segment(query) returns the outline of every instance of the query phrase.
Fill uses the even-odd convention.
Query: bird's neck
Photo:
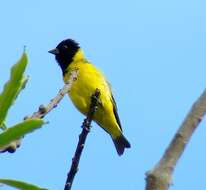
[[[72,61],[75,62],[77,62],[85,59],[84,55],[84,51],[83,53],[82,49],[79,49],[74,56]]]
[[[80,48],[75,54],[72,59],[72,60],[69,64],[66,69],[62,69],[63,73],[63,77],[64,76],[68,73],[68,71],[74,67],[76,67],[76,65],[80,63],[84,63],[86,59],[84,56],[84,53]]]

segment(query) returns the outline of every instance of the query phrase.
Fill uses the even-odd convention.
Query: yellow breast
[[[70,64],[67,70],[67,72],[64,76],[64,81],[66,82],[69,78],[69,74],[70,74],[72,70],[77,69],[78,73],[77,80],[74,81],[70,90],[69,95],[73,103],[80,112],[86,115],[88,111],[90,106],[91,96],[95,91],[98,88],[100,91],[100,99],[101,105],[99,106],[97,111],[94,116],[94,120],[103,127],[103,128],[111,133],[118,125],[115,118],[113,111],[113,105],[111,101],[111,91],[109,86],[103,74],[93,65],[86,61],[81,61]],[[119,130],[116,130],[118,134],[119,134]]]
[[[68,75],[67,73],[64,77],[64,81],[68,80],[69,77],[69,73],[73,70],[77,68],[78,72],[77,80],[73,82],[69,95],[72,101],[75,105],[83,114],[87,114],[90,104],[91,96],[95,91],[97,87],[102,93],[100,98],[102,102],[100,103],[104,104],[108,101],[110,101],[111,95],[110,90],[106,81],[104,77],[100,71],[91,64],[87,62],[78,62],[70,65],[68,71]]]

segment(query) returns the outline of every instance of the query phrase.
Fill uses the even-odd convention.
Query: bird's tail
[[[124,136],[122,133],[121,135],[115,138],[113,138],[113,141],[117,151],[118,155],[120,156],[124,153],[124,149],[126,148],[130,148],[131,146],[129,142]]]

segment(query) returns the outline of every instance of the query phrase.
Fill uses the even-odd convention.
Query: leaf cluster
[[[8,115],[9,110],[16,100],[18,96],[25,87],[29,78],[24,75],[28,62],[28,57],[24,51],[21,57],[17,63],[12,66],[10,73],[10,79],[6,82],[0,95],[0,129],[2,130],[0,133],[0,152],[8,152],[12,153],[16,151],[16,150],[20,145],[21,140],[24,136],[33,131],[41,127],[45,123],[42,119],[36,118],[28,118],[18,123],[13,125],[14,126],[7,127],[6,122]],[[11,179],[0,179],[0,183],[19,189],[24,190],[46,190],[45,188],[41,188],[35,185],[30,184],[25,182]]]

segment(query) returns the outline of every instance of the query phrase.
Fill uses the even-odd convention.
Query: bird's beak
[[[59,54],[59,50],[56,48],[53,49],[48,51],[50,53],[55,55]]]

